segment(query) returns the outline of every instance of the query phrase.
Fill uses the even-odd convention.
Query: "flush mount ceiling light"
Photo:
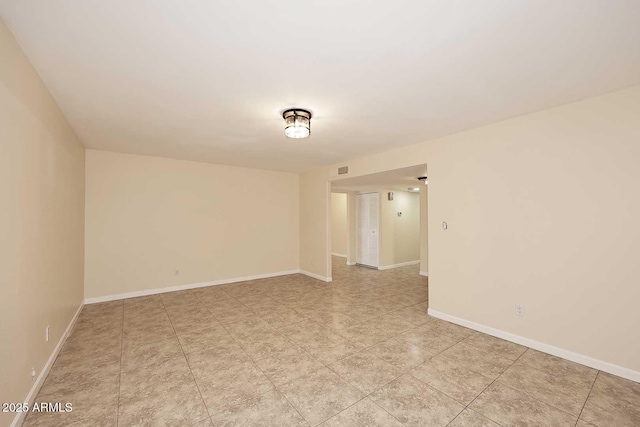
[[[421,181],[426,185],[428,185],[428,181],[427,176],[424,176],[416,178]]]
[[[290,138],[300,139],[308,137],[310,134],[310,126],[311,114],[309,111],[302,109],[289,109],[283,112],[283,117],[285,121],[285,135]]]
[[[418,187],[411,187],[407,189],[410,191],[416,192],[420,190],[420,188]]]

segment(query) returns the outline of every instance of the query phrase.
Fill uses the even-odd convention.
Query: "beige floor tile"
[[[235,347],[238,345],[235,339],[225,331],[218,331],[216,332],[204,332],[201,334],[194,332],[187,335],[178,335],[178,337],[182,350],[186,353],[194,352],[213,347]]]
[[[406,426],[445,426],[450,422],[463,410],[464,406],[445,395],[413,377],[406,374],[372,394],[371,399],[377,404]]]
[[[369,352],[393,366],[398,370],[403,373],[424,362],[432,356],[432,353],[425,350],[406,341],[395,338],[393,338],[376,345],[368,349]]]
[[[561,376],[555,376],[546,372],[533,368],[523,363],[516,362],[501,375],[496,381],[520,391],[534,398],[564,411],[578,416],[584,406],[592,384],[585,384],[579,385],[568,380]]]
[[[361,348],[366,348],[372,346],[389,338],[389,334],[379,329],[364,323],[360,324],[343,328],[338,331],[339,334],[353,344]]]
[[[498,424],[479,414],[469,409],[466,409],[456,417],[447,427],[500,427]]]
[[[291,348],[289,352],[285,354],[281,354],[273,357],[257,360],[256,363],[266,376],[277,386],[279,386],[320,369],[325,368],[323,364],[301,349],[297,348]]]
[[[134,395],[120,400],[118,420],[118,426],[181,426],[193,424],[208,418],[208,413],[194,381],[177,385],[168,389],[160,390],[153,394],[145,395]]]
[[[118,383],[120,372],[120,363],[118,359],[110,358],[105,359],[94,359],[97,361],[90,363],[65,363],[64,360],[60,363],[56,362],[50,371],[44,383],[39,391],[40,395],[46,395],[69,394],[85,386],[91,386],[103,383]]]
[[[368,320],[367,323],[368,325],[388,333],[389,336],[395,336],[414,328],[416,328],[414,324],[393,314],[385,314],[385,315]]]
[[[399,302],[390,300],[385,298],[381,298],[371,301],[365,302],[365,305],[372,308],[376,310],[381,314],[388,313],[405,307],[407,306]]]
[[[186,356],[191,370],[196,377],[205,377],[217,371],[248,362],[251,360],[244,350],[238,345],[234,343],[231,345],[212,345],[201,349],[188,352]]]
[[[123,344],[131,344],[142,345],[154,342],[174,339],[176,336],[175,330],[168,320],[166,322],[145,324],[134,328],[129,328],[125,326],[122,340]]]
[[[419,328],[415,328],[397,336],[396,338],[407,343],[419,347],[431,355],[436,355],[454,346],[458,341],[450,336],[429,331]]]
[[[283,311],[270,312],[269,314],[260,314],[260,318],[265,321],[271,326],[277,329],[303,321],[306,318],[292,310],[288,309]]]
[[[178,313],[168,310],[169,318],[177,333],[182,331],[200,327],[205,327],[209,325],[219,325],[219,323],[206,307],[199,305],[194,307],[190,307]]]
[[[537,400],[523,393],[501,384],[494,383],[486,390],[471,404],[469,408],[502,425],[527,426],[546,426],[563,427],[575,426],[578,417],[569,414]]]
[[[306,351],[313,357],[322,363],[327,365],[343,359],[357,352],[361,349],[353,344],[345,340],[337,343],[321,344],[323,345],[301,346]]]
[[[193,382],[193,376],[185,357],[182,354],[173,358],[159,361],[154,364],[150,364],[145,366],[134,366],[122,371],[120,377],[120,398],[125,400],[132,399],[138,396],[143,397],[155,394],[162,390],[166,390],[182,384]]]
[[[640,407],[629,402],[635,402],[637,389],[640,385],[631,381],[615,377],[609,374],[599,372],[595,383],[582,412],[580,418],[585,421],[600,427],[616,426],[617,427],[636,427],[640,425]]]
[[[324,368],[279,387],[280,391],[285,395],[288,400],[312,426],[317,425],[345,409],[364,397],[358,390],[348,384],[328,368]]]
[[[444,393],[455,400],[465,405],[471,403],[493,380],[483,376],[463,366],[457,364],[446,357],[442,356],[437,356],[409,371],[410,374],[434,388]]]
[[[404,308],[391,312],[395,315],[416,325],[421,325],[433,319],[434,318],[427,314],[427,304],[416,304],[416,305]]]
[[[82,359],[96,359],[116,355],[120,357],[122,350],[122,341],[121,337],[117,337],[105,340],[101,337],[95,337],[91,339],[84,339],[80,340],[74,339],[69,339],[64,345],[60,353],[61,356],[65,356],[69,359],[74,359],[78,361]]]
[[[276,357],[290,352],[292,348],[298,347],[288,338],[279,332],[274,331],[266,334],[256,335],[239,341],[240,343],[253,360],[258,360],[272,357]]]
[[[357,325],[359,322],[359,320],[353,318],[344,313],[332,311],[327,312],[315,313],[314,314],[307,316],[312,320],[322,324],[327,327],[333,329],[340,329],[346,327]]]
[[[267,392],[273,389],[273,385],[265,375],[251,362],[247,362],[242,364],[223,369],[202,377],[196,375],[196,380],[205,403],[211,414],[217,413]]]
[[[356,403],[320,425],[324,427],[403,427],[401,423],[370,400],[370,399],[366,398]]]
[[[369,394],[395,379],[400,375],[399,371],[394,367],[370,353],[365,351],[354,354],[333,364],[328,367],[338,374],[344,380],[365,394]]]
[[[512,360],[518,359],[527,349],[526,347],[478,332],[474,332],[464,340],[464,343],[493,354],[497,354],[501,357]]]
[[[518,363],[522,363],[550,374],[557,377],[562,377],[569,381],[579,384],[587,384],[591,386],[595,380],[598,371],[594,369],[554,356],[531,349],[529,349],[519,358]]]
[[[605,394],[616,400],[619,400],[640,407],[640,383],[629,380],[603,372],[599,372],[596,381],[593,386],[593,393],[598,394]]]
[[[240,404],[212,416],[213,423],[216,427],[239,426],[276,426],[283,427],[306,426],[310,425],[303,418],[278,391],[274,390],[261,395],[256,398]]]
[[[253,317],[225,325],[226,331],[237,340],[241,340],[246,339],[252,336],[265,334],[274,333],[275,329],[260,317]]]
[[[128,342],[123,346],[122,357],[122,366],[124,370],[128,370],[146,366],[168,360],[183,355],[183,351],[177,338],[173,339],[153,342],[146,344],[140,344],[133,342]]]
[[[473,330],[448,322],[439,319],[431,318],[429,321],[419,326],[417,329],[429,334],[445,335],[450,337],[458,342],[463,340],[475,333]]]
[[[452,361],[491,379],[495,379],[507,369],[513,362],[512,360],[499,357],[463,343],[459,343],[442,353],[443,357],[449,358]]]
[[[190,427],[214,427],[214,426],[209,418],[208,418],[190,425],[188,426]]]
[[[363,322],[369,319],[380,316],[382,313],[368,306],[360,305],[361,306],[356,306],[348,308],[347,314],[352,318],[358,321]]]

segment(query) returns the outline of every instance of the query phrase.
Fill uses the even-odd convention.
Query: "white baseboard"
[[[317,274],[302,270],[300,270],[299,273],[328,283],[332,281],[332,277],[328,277],[322,276]]]
[[[89,298],[85,299],[85,304],[91,304],[130,298],[152,295],[211,286],[234,283],[239,282],[294,274],[301,273],[301,271],[297,269],[295,270],[283,271],[279,272],[234,278],[205,282],[175,286],[151,289],[98,297]]]
[[[23,403],[28,403],[30,408],[32,406],[37,395],[53,365],[68,336],[76,322],[79,315],[85,303],[81,303],[77,310],[61,337],[49,358],[41,370],[32,387],[26,397]],[[20,413],[17,413],[10,426],[15,427],[22,425],[26,416],[27,416],[28,412],[24,412]]]
[[[331,253],[332,256],[340,257],[345,258],[347,258],[347,255],[346,254],[336,253]]]
[[[574,362],[621,377],[640,383],[640,372],[627,368],[567,350],[507,332],[440,312],[428,308],[428,314],[434,317],[453,323],[515,343]]]
[[[420,271],[419,275],[420,274],[422,276],[428,277],[428,272],[426,271]]]
[[[415,260],[417,261],[412,261],[396,264],[378,267],[378,270],[385,270],[402,267],[411,265],[415,265],[420,263],[420,260]]]

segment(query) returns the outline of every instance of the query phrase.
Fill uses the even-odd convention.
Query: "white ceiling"
[[[325,0],[321,1],[265,0],[260,1],[160,0],[0,0],[0,13],[87,147],[107,150],[279,170],[302,171],[375,152],[379,152],[634,85],[640,84],[640,0],[403,0],[385,1]],[[312,136],[307,140],[289,140],[284,137],[281,111],[294,106],[312,110]]]
[[[332,182],[332,190],[337,192],[348,191],[367,192],[376,191],[380,189],[392,189],[402,191],[406,191],[410,188],[419,187],[424,185],[421,181],[417,180],[418,177],[427,176],[427,165],[425,164],[382,172],[374,174],[336,180]]]

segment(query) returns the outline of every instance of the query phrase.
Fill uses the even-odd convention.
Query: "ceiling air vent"
[[[349,170],[348,166],[338,167],[338,175],[340,175],[347,174]]]

